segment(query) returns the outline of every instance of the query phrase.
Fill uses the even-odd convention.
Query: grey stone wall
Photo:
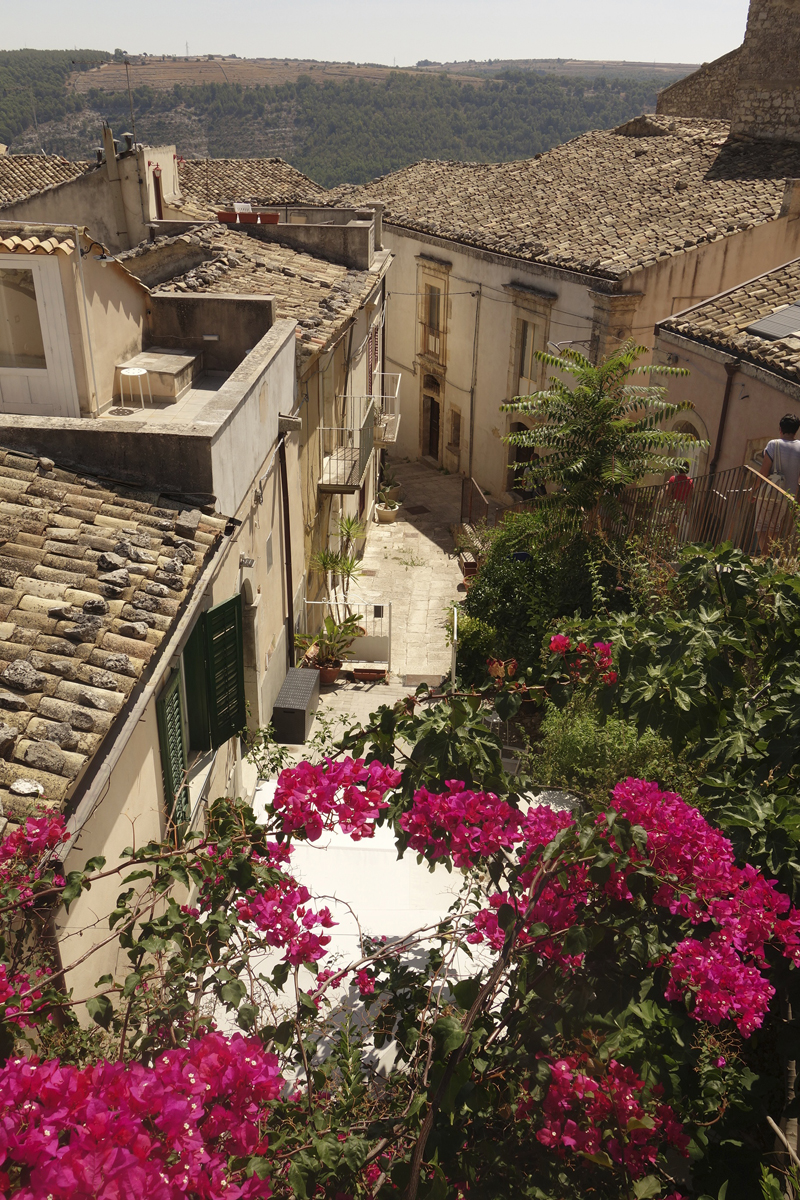
[[[747,30],[742,52],[736,97],[731,118],[731,135],[747,136],[765,140],[800,142],[800,0],[751,0]]]
[[[657,114],[685,117],[701,117],[713,120],[731,120],[739,74],[740,61],[743,47],[739,47],[709,64],[705,64],[697,71],[658,93]]]
[[[726,120],[731,121],[731,135],[773,141],[800,142],[800,0],[751,0],[745,40],[742,46],[661,92],[658,99],[657,113],[667,115]]]

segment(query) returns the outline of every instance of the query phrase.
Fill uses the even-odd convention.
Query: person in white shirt
[[[771,440],[764,450],[760,475],[772,480],[787,495],[796,501],[800,479],[800,441],[795,439],[800,426],[800,418],[793,414],[787,414],[780,421],[780,438]],[[787,502],[780,492],[768,484],[762,484],[757,496],[755,527],[760,553],[765,556],[769,551],[770,543],[779,537],[787,513]]]

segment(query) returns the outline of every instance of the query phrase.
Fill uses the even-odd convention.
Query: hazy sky
[[[409,65],[422,58],[438,60],[564,57],[695,63],[711,60],[742,43],[749,0],[304,0],[300,3],[269,0],[162,0],[157,4],[123,4],[112,0],[32,0],[28,4],[1,0],[0,48],[69,48],[124,49],[131,53],[184,54],[187,39],[190,53],[234,53],[244,57],[282,57],[327,59]]]

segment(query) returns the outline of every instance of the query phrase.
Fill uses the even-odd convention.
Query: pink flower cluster
[[[281,771],[273,803],[275,811],[283,814],[283,831],[288,834],[302,833],[311,841],[318,840],[324,829],[336,825],[354,841],[374,836],[375,823],[388,804],[384,799],[386,792],[398,786],[401,776],[399,771],[375,761],[366,766],[363,760],[344,759],[336,761],[329,759],[323,764],[300,763],[297,767]]]
[[[400,817],[400,827],[409,835],[410,848],[435,860],[451,858],[456,867],[471,868],[480,860],[495,855],[502,849],[509,849],[525,839],[525,818],[520,811],[491,793],[480,793],[467,790],[461,781],[446,781],[447,792],[432,793],[423,788],[414,794],[411,810]]]
[[[645,1097],[643,1081],[635,1072],[612,1059],[606,1065],[584,1055],[550,1061],[551,1076],[542,1108],[543,1123],[536,1133],[538,1141],[564,1159],[570,1151],[590,1155],[607,1154],[613,1162],[626,1168],[635,1180],[646,1175],[655,1164],[660,1148],[673,1147],[685,1155],[689,1140],[671,1107],[659,1101],[658,1088],[652,1097]],[[534,1108],[533,1100],[525,1099],[517,1106],[517,1119],[526,1119]]]
[[[289,875],[285,875],[260,890],[250,889],[245,897],[236,900],[236,910],[241,921],[253,923],[265,936],[268,946],[284,950],[284,960],[295,966],[317,961],[324,956],[331,937],[318,931],[335,925],[329,909],[325,906],[316,911],[307,907],[312,894]]]
[[[0,1191],[21,1200],[116,1200],[124,1196],[145,1196],[150,1200],[183,1200],[189,1195],[207,1200],[264,1200],[272,1194],[269,1183],[230,1169],[230,1158],[266,1153],[268,1144],[265,1132],[271,1102],[280,1096],[284,1083],[275,1055],[266,1054],[258,1040],[210,1033],[182,1048],[163,1053],[150,1068],[137,1063],[103,1062],[79,1070],[56,1060],[12,1059],[0,1071]]]
[[[630,779],[614,788],[612,807],[648,833],[646,860],[664,879],[653,900],[695,924],[716,926],[706,938],[684,940],[671,955],[671,979],[666,997],[693,999],[695,1017],[713,1024],[732,1018],[745,1037],[761,1025],[774,990],[760,972],[768,967],[766,948],[771,944],[796,965],[800,965],[800,912],[792,909],[788,898],[751,866],[736,867],[731,843],[678,795],[661,791],[656,784]],[[627,891],[619,875],[610,886]]]
[[[636,862],[647,862],[661,878],[653,901],[697,925],[713,926],[706,938],[683,940],[671,954],[667,999],[686,999],[695,1018],[715,1024],[730,1018],[745,1037],[761,1025],[774,990],[762,972],[767,969],[766,947],[772,945],[800,966],[800,913],[791,909],[789,899],[752,867],[736,867],[731,843],[707,823],[700,813],[674,794],[662,792],[656,784],[630,779],[615,788],[612,808],[648,833],[645,851],[631,850],[633,864],[614,871],[601,891],[591,885],[585,865],[572,866],[549,881],[530,909],[525,925],[545,925],[552,935],[536,938],[537,953],[570,968],[578,965],[582,957],[565,955],[558,938],[579,920],[581,905],[604,896],[632,900],[626,878],[636,870]],[[523,868],[519,878],[521,896],[527,895],[541,862],[541,849],[573,821],[570,815],[536,807],[524,814],[493,794],[469,791],[458,781],[447,781],[447,792],[436,794],[420,788],[399,825],[409,836],[410,847],[434,861],[450,858],[456,867],[469,868],[501,851],[518,847]],[[490,896],[488,907],[477,914],[468,942],[502,948],[505,934],[498,920],[499,908],[508,903],[522,911],[523,903],[503,891]],[[524,928],[517,937],[520,946],[531,942]],[[615,848],[613,829],[608,842]]]
[[[549,646],[550,652],[564,658],[567,671],[574,684],[590,681],[594,677],[600,677],[605,684],[609,686],[617,682],[617,673],[613,670],[612,643],[597,641],[590,646],[583,641],[579,642],[573,651],[571,640],[568,636],[559,634],[551,638]]]
[[[28,817],[24,826],[18,826],[0,840],[0,884],[19,889],[22,904],[29,902],[32,894],[32,884],[41,876],[43,859],[56,847],[66,842],[70,835],[66,832],[64,819],[60,814],[54,816]]]

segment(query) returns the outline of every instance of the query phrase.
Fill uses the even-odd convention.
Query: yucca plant
[[[568,348],[558,355],[538,351],[536,358],[575,381],[571,388],[557,374],[550,377],[548,389],[503,406],[503,410],[535,418],[536,427],[507,435],[506,442],[516,446],[535,447],[540,458],[524,466],[525,485],[530,489],[546,484],[556,485],[539,503],[597,520],[601,505],[612,515],[619,515],[618,499],[623,491],[649,473],[682,469],[688,448],[699,444],[696,438],[684,432],[669,432],[659,427],[678,413],[692,408],[691,403],[668,403],[665,387],[635,381],[636,376],[676,376],[689,374],[682,369],[652,364],[634,365],[647,349],[629,340],[596,366],[576,349]]]

